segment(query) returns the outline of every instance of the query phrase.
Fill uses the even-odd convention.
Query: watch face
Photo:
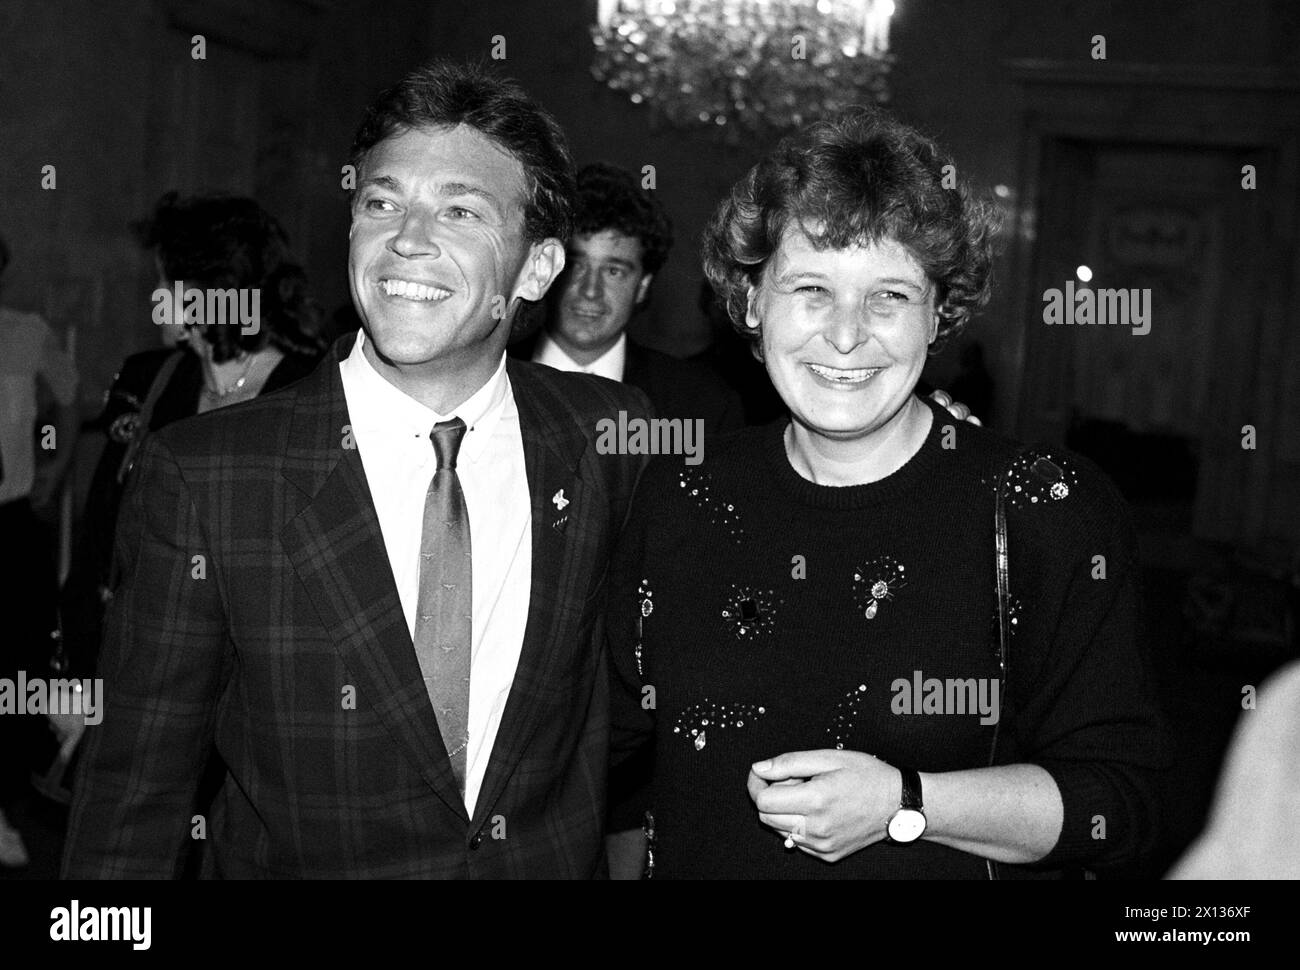
[[[926,817],[922,812],[914,809],[899,809],[889,821],[887,829],[890,838],[896,842],[912,842],[919,838],[926,826]]]

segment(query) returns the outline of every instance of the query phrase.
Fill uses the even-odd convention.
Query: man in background
[[[741,401],[711,366],[701,361],[678,359],[645,346],[627,336],[627,328],[636,311],[646,306],[653,281],[667,259],[673,243],[671,221],[655,194],[641,189],[631,173],[607,163],[593,163],[579,170],[574,235],[566,247],[566,268],[548,300],[548,318],[537,336],[512,346],[511,354],[561,370],[590,373],[637,387],[645,393],[661,418],[702,419],[707,433],[736,429],[744,423]]]

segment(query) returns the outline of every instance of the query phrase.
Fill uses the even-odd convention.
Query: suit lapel
[[[353,678],[359,703],[370,704],[393,735],[398,747],[413,761],[424,779],[449,807],[468,822],[467,814],[422,679],[359,452],[350,442],[348,412],[338,362],[350,352],[355,336],[342,337],[312,376],[303,382],[293,420],[283,475],[307,496],[307,502],[281,532],[281,545]]]
[[[582,590],[572,590],[575,547],[582,530],[577,517],[596,513],[588,507],[593,490],[578,477],[577,469],[588,442],[564,404],[537,374],[546,368],[510,359],[507,365],[520,419],[532,515],[532,556],[530,601],[522,651],[476,806],[475,825],[481,827],[488,810],[496,801],[536,726],[539,712],[555,694],[553,667],[562,637],[580,621]]]

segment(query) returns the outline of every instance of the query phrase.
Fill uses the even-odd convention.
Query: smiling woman
[[[929,281],[915,258],[902,246],[892,240],[835,250],[817,249],[801,228],[791,225],[775,255],[767,275],[747,291],[746,327],[760,335],[761,353],[771,380],[797,422],[792,433],[802,438],[812,431],[829,438],[860,437],[877,431],[908,436],[918,444],[928,424],[928,412],[913,394],[938,327]],[[871,339],[862,339],[862,318],[869,320]],[[907,456],[902,449],[889,449],[899,465]]]
[[[1150,845],[1154,834],[1152,773],[1167,760],[1137,641],[1134,547],[1122,502],[1108,479],[1082,459],[1044,451],[1032,455],[986,429],[959,424],[914,393],[926,356],[963,327],[988,296],[992,223],[986,205],[945,182],[951,163],[930,140],[880,112],[859,109],[814,124],[785,140],[738,183],[704,236],[705,270],[739,330],[750,338],[790,416],[712,443],[698,468],[661,456],[644,473],[612,572],[610,642],[616,677],[614,746],[620,757],[651,739],[655,768],[650,805],[655,876],[673,878],[983,878],[1003,873],[1040,876],[1130,862]],[[992,522],[999,494],[1008,508],[1012,544],[1009,594],[999,601]],[[964,685],[917,706],[896,703],[899,682]],[[1110,567],[1103,583],[1089,570],[1099,554]]]
[[[944,173],[956,170],[934,143],[882,113],[856,111],[812,125],[754,168],[720,207],[704,239],[705,271],[743,334],[757,341],[757,351],[793,417],[792,436],[811,448],[810,428],[825,436],[890,445],[875,460],[828,483],[849,485],[854,474],[876,479],[894,470],[920,445],[929,415],[913,393],[928,353],[937,352],[989,298],[993,210],[960,185],[949,188]],[[879,449],[858,449],[864,460]]]

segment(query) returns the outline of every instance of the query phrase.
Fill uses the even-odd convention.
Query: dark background
[[[1288,0],[1005,0],[898,0],[891,32],[893,110],[949,148],[965,177],[1000,203],[1005,216],[994,301],[961,341],[932,363],[926,377],[942,387],[959,381],[963,346],[981,344],[995,388],[982,416],[1019,438],[1068,444],[1096,459],[1115,477],[1134,506],[1146,575],[1149,636],[1165,709],[1175,729],[1179,764],[1166,783],[1168,837],[1147,874],[1160,874],[1199,830],[1245,687],[1297,654],[1295,626],[1300,537],[1300,411],[1290,397],[1300,383],[1300,336],[1295,325],[1300,97],[1300,5]],[[494,65],[518,80],[560,118],[577,160],[656,167],[659,193],[676,221],[678,244],[633,331],[642,341],[683,357],[708,349],[712,335],[696,303],[700,279],[696,239],[712,207],[767,145],[657,124],[649,110],[592,80],[593,0],[370,0],[114,0],[5,0],[0,14],[0,231],[14,251],[3,294],[6,305],[37,311],[74,337],[85,417],[93,416],[121,358],[159,341],[149,314],[155,271],[128,231],[165,190],[218,190],[255,196],[284,223],[327,311],[346,304],[347,210],[339,172],[361,110],[379,89],[431,56],[489,59],[495,34],[506,38],[506,59]],[[1152,332],[1137,340],[1126,328],[1047,328],[1041,321],[1043,290],[1063,286],[1081,264],[1093,268],[1095,285],[1152,288]],[[89,437],[80,444],[77,481],[83,491],[100,442]],[[49,875],[57,845],[34,845],[30,876]],[[206,36],[206,61],[190,57],[193,34]],[[57,189],[40,188],[44,165],[57,166]],[[1097,34],[1106,37],[1106,61],[1089,56]],[[1243,165],[1256,167],[1257,189],[1242,188]],[[1241,447],[1243,424],[1257,429],[1254,450]]]

